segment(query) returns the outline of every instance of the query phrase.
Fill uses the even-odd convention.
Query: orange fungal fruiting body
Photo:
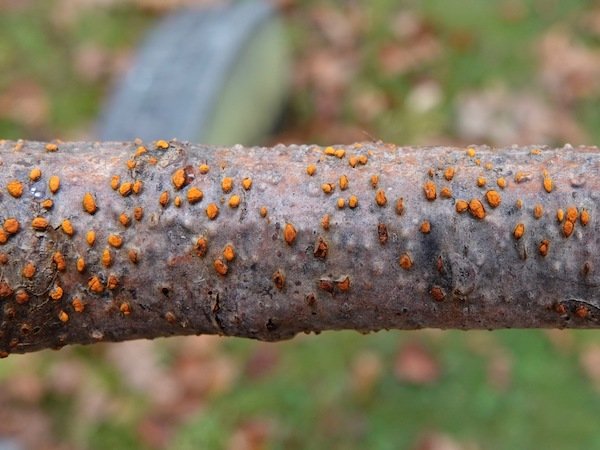
[[[54,175],[49,178],[48,185],[50,190],[53,194],[57,193],[60,188],[60,178]]]
[[[424,185],[423,189],[424,191],[425,196],[428,201],[432,201],[436,199],[437,195],[436,192],[436,188],[435,184],[431,181],[427,181]]]
[[[386,195],[384,191],[380,189],[376,192],[375,197],[375,201],[378,206],[382,207],[386,205],[387,203],[387,199]]]
[[[296,238],[297,234],[297,232],[295,228],[292,224],[288,223],[286,223],[284,229],[284,238],[285,242],[289,245],[293,244]]]
[[[486,193],[486,197],[487,201],[490,206],[490,207],[495,208],[499,206],[501,202],[501,197],[500,195],[497,191],[493,190],[488,190]]]
[[[203,198],[203,192],[198,188],[194,186],[187,191],[187,199],[190,204],[194,204],[202,200]]]
[[[413,262],[409,254],[405,253],[403,253],[400,257],[399,262],[400,266],[405,270],[409,270],[412,266]]]
[[[29,176],[30,180],[33,181],[38,181],[41,177],[42,173],[40,168],[34,168],[30,171]]]
[[[525,225],[522,223],[518,223],[515,227],[513,231],[514,238],[518,240],[521,239],[525,232]]]
[[[48,226],[48,220],[42,217],[37,217],[32,220],[32,228],[37,231],[44,231],[46,230]]]
[[[22,196],[23,192],[23,185],[20,181],[16,180],[11,180],[7,185],[7,190],[10,195],[15,198],[19,198]]]
[[[84,211],[85,211],[90,214],[94,214],[97,210],[97,207],[96,202],[94,197],[91,193],[87,192],[86,192],[83,197],[82,204]]]
[[[212,220],[216,219],[219,213],[219,209],[217,205],[215,203],[211,203],[207,206],[206,211],[207,217],[211,220]]]
[[[110,234],[107,240],[108,244],[113,247],[115,248],[119,248],[121,247],[123,243],[123,239],[121,236],[114,234]]]
[[[486,214],[484,207],[480,200],[476,199],[472,199],[469,203],[469,211],[473,217],[477,218],[477,219],[481,220],[485,218]]]

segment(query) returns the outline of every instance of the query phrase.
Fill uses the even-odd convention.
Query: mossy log
[[[0,356],[68,345],[176,335],[217,334],[273,341],[291,338],[298,333],[340,329],[371,330],[433,327],[465,329],[595,327],[600,323],[600,219],[600,150],[595,147],[520,147],[418,148],[372,142],[330,147],[280,145],[271,148],[213,147],[171,141],[116,143],[50,143],[1,141],[0,146]]]

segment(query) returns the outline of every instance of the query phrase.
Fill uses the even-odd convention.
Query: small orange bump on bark
[[[324,154],[330,156],[334,156],[335,154],[335,149],[333,147],[329,146],[324,149]]]
[[[131,221],[130,217],[124,212],[119,215],[119,223],[125,227],[129,227],[131,223]]]
[[[82,201],[82,205],[85,212],[92,215],[97,211],[97,207],[96,202],[94,197],[90,192],[86,192],[83,197]]]
[[[542,217],[543,213],[543,206],[539,203],[535,205],[533,211],[533,215],[535,219],[539,219]]]
[[[173,203],[175,207],[179,208],[181,206],[182,202],[182,201],[181,197],[177,195],[178,196],[175,196]]]
[[[76,264],[76,268],[79,273],[83,273],[85,271],[86,265],[85,261],[83,257],[79,257],[77,260]]]
[[[155,144],[156,149],[167,150],[169,147],[169,143],[165,140],[157,140]]]
[[[324,259],[327,257],[328,251],[328,245],[326,241],[321,237],[319,237],[314,249],[313,255],[318,258]]]
[[[9,259],[7,254],[5,253],[0,253],[0,265],[4,265],[8,263]]]
[[[477,186],[479,187],[483,187],[486,185],[487,181],[485,177],[479,176],[476,181]]]
[[[545,239],[541,241],[538,247],[538,250],[541,256],[545,257],[548,253],[550,244],[549,240]]]
[[[564,220],[565,214],[563,209],[559,208],[558,210],[557,208],[556,217],[557,221],[560,223]]]
[[[174,185],[175,189],[179,190],[183,188],[187,183],[187,178],[186,174],[185,169],[181,168],[176,170],[173,174],[171,178],[172,184]]]
[[[110,248],[105,248],[101,256],[101,262],[104,267],[108,268],[112,266],[113,261],[111,253],[109,249]]]
[[[69,321],[69,315],[63,310],[61,310],[58,315],[58,319],[62,322],[65,323]]]
[[[342,159],[345,155],[345,150],[343,149],[337,149],[335,152],[335,156],[340,159]]]
[[[293,244],[296,238],[297,234],[297,232],[295,228],[292,224],[288,223],[285,224],[285,225],[283,234],[285,242],[289,245]]]
[[[210,169],[208,165],[206,164],[201,164],[199,167],[199,172],[204,175],[208,173]]]
[[[146,153],[147,153],[147,151],[146,147],[139,145],[141,146],[138,146],[135,152],[134,157],[139,157]]]
[[[404,270],[408,270],[412,267],[413,263],[412,259],[408,253],[403,253],[400,257],[399,261],[400,267],[404,269]]]
[[[368,161],[368,156],[365,154],[358,156],[358,162],[362,165],[366,165]]]
[[[127,302],[122,302],[120,305],[119,309],[121,313],[125,316],[129,316],[131,313],[131,307],[129,303]]]
[[[402,197],[401,197],[397,199],[396,204],[395,210],[397,215],[402,215],[404,211],[404,202]]]
[[[467,156],[471,157],[471,158],[475,156],[476,153],[474,148],[470,147],[471,148],[468,148],[466,152]]]
[[[64,219],[61,224],[61,228],[64,233],[68,236],[73,236],[75,232],[74,228],[70,220],[68,219]]]
[[[8,235],[4,230],[0,230],[0,245],[3,245],[7,243],[8,241],[9,236]]]
[[[439,302],[443,301],[446,295],[444,291],[441,287],[437,286],[433,286],[430,290],[430,294],[433,300],[437,302]]]
[[[23,289],[18,289],[15,293],[15,299],[18,304],[24,304],[28,302],[30,297],[27,291]]]
[[[567,209],[566,216],[567,221],[574,223],[576,222],[579,214],[577,208],[573,206],[569,206]]]
[[[375,195],[375,201],[378,206],[383,207],[387,204],[387,200],[385,192],[381,189],[378,189]]]
[[[20,181],[16,180],[11,180],[7,185],[7,190],[10,195],[15,198],[19,198],[22,196],[23,192],[23,185]]]
[[[136,264],[139,262],[139,254],[137,250],[133,249],[129,249],[128,252],[128,259],[129,259],[131,263]]]
[[[60,188],[60,178],[54,175],[49,178],[49,180],[48,185],[50,190],[53,194],[57,193]]]
[[[316,172],[316,165],[312,164],[311,164],[306,167],[306,172],[309,176],[313,176]]]
[[[351,195],[349,198],[348,202],[348,206],[352,209],[356,208],[358,205],[358,199],[355,195]]]
[[[224,276],[227,274],[228,270],[228,266],[220,259],[216,259],[213,264],[216,271],[219,275]]]
[[[499,188],[504,189],[507,185],[506,179],[503,177],[501,177],[497,179],[497,184]]]
[[[543,186],[546,192],[548,193],[552,192],[553,188],[553,182],[551,178],[546,176],[546,177],[543,178]]]
[[[237,208],[240,204],[241,200],[239,196],[237,195],[232,195],[230,198],[228,203],[231,208]]]
[[[132,189],[133,193],[137,195],[139,195],[142,190],[143,186],[143,182],[140,180],[136,180],[133,184]]]
[[[48,226],[48,220],[42,217],[37,217],[32,220],[32,228],[37,231],[44,231],[46,230]]]
[[[64,292],[62,287],[61,287],[57,285],[50,291],[49,296],[52,300],[56,301],[60,300],[63,296]]]
[[[469,203],[469,212],[470,212],[472,216],[480,220],[484,219],[486,215],[485,209],[483,205],[480,200],[476,199],[472,199]]]
[[[30,171],[29,176],[30,180],[33,181],[38,181],[41,177],[42,173],[40,168],[34,168]]]
[[[162,207],[166,207],[168,205],[170,197],[170,195],[168,191],[164,191],[160,194],[159,199],[159,203]]]
[[[493,168],[493,167],[492,163],[488,162],[484,164],[484,169],[487,170],[492,170]]]
[[[424,191],[425,196],[428,201],[432,201],[436,199],[437,195],[436,192],[436,188],[435,184],[431,181],[427,181],[424,185],[423,189]]]
[[[345,190],[347,189],[349,185],[349,181],[347,176],[346,175],[342,175],[339,179],[339,185],[341,190]]]
[[[36,266],[31,262],[27,262],[23,268],[22,273],[23,278],[31,279],[35,276],[36,270]]]
[[[350,166],[353,168],[355,168],[358,164],[358,157],[355,156],[351,156],[348,161]]]
[[[515,227],[513,231],[513,235],[516,240],[517,240],[521,239],[525,232],[525,225],[522,223],[518,223]]]
[[[88,287],[90,291],[98,294],[104,292],[104,286],[102,282],[98,276],[92,276],[88,281]]]
[[[141,221],[143,217],[144,212],[143,207],[139,206],[135,207],[134,206],[133,215],[134,219],[137,221]]]
[[[52,199],[44,199],[40,204],[40,206],[44,209],[48,210],[52,208],[54,204],[54,203]]]
[[[531,179],[531,175],[532,174],[519,171],[515,174],[514,181],[517,183],[521,183],[527,181]]]
[[[243,189],[247,191],[251,189],[252,183],[253,183],[252,178],[248,177],[247,177],[242,180],[242,185]]]
[[[187,191],[187,199],[190,204],[194,204],[197,203],[203,199],[203,192],[198,188],[194,186]]]
[[[131,182],[125,182],[120,185],[118,189],[120,194],[124,197],[128,196],[131,194],[133,187],[133,183]]]
[[[78,313],[82,313],[83,312],[85,308],[85,304],[84,303],[79,297],[75,297],[72,301],[72,304],[71,302],[74,311]]]
[[[206,210],[206,214],[209,219],[212,220],[216,219],[219,213],[219,209],[217,205],[215,203],[211,203],[207,206]]]
[[[20,229],[20,225],[19,221],[15,218],[6,218],[3,224],[3,228],[5,232],[11,235],[12,235],[16,234],[19,230]]]
[[[267,208],[263,206],[261,208],[260,206],[259,212],[260,216],[264,218],[267,216],[268,212]]]
[[[229,193],[233,188],[233,178],[229,177],[224,177],[221,182],[221,187],[224,193]]]
[[[486,195],[486,199],[491,208],[495,208],[499,206],[501,202],[501,197],[499,193],[497,191],[493,190],[488,190],[485,195]]]
[[[121,236],[114,234],[110,234],[107,240],[108,244],[113,247],[116,248],[121,248],[121,247],[123,243],[123,239]]]
[[[208,248],[208,242],[206,238],[202,236],[197,239],[194,249],[195,251],[197,256],[203,257],[206,255]]]
[[[562,228],[563,234],[566,238],[567,238],[571,236],[574,230],[574,222],[572,222],[568,220],[566,220],[563,224],[563,230]]]
[[[587,209],[583,209],[581,212],[580,217],[580,222],[582,226],[587,226],[590,220],[590,214],[588,210]]]
[[[377,188],[379,181],[379,176],[375,174],[373,175],[371,175],[370,180],[371,185],[373,189]]]
[[[286,277],[282,270],[278,269],[273,275],[272,278],[273,282],[277,289],[282,290],[285,286]]]
[[[350,289],[350,285],[351,285],[349,276],[343,276],[336,280],[335,281],[336,287],[342,292],[348,292]]]
[[[134,160],[131,159],[126,161],[126,166],[128,170],[133,170],[136,166],[137,162]]]
[[[88,230],[86,234],[86,241],[90,247],[94,245],[96,239],[96,235],[95,231],[91,230]]]
[[[455,170],[454,167],[449,167],[445,170],[444,174],[444,178],[448,181],[451,181],[453,178],[455,174]]]
[[[337,201],[337,206],[339,209],[343,209],[345,206],[345,200],[342,198],[338,198]]]
[[[443,187],[440,192],[440,196],[447,199],[452,198],[452,190],[448,187]]]
[[[431,225],[429,221],[426,220],[422,222],[420,226],[420,232],[424,234],[429,234],[431,231]]]
[[[113,190],[115,190],[119,189],[120,185],[120,176],[118,175],[113,175],[111,178],[110,185]]]
[[[330,218],[329,214],[325,214],[322,218],[321,221],[321,225],[324,230],[329,230],[330,226]]]
[[[47,143],[45,146],[45,150],[48,152],[54,152],[58,151],[58,145],[55,143]]]
[[[224,257],[226,261],[230,262],[234,260],[235,258],[235,252],[234,248],[232,244],[227,244],[224,249],[223,252],[223,257]]]
[[[329,194],[331,194],[335,189],[335,185],[331,183],[323,183],[321,186],[322,189],[324,193]]]
[[[116,289],[119,285],[119,278],[114,274],[110,274],[107,279],[107,281],[106,286],[108,290],[112,290]]]
[[[523,203],[522,199],[517,199],[515,203],[516,208],[518,209],[522,209],[523,205]]]

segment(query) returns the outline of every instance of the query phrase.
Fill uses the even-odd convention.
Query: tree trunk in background
[[[273,341],[290,338],[297,333],[337,329],[375,330],[431,327],[467,329],[521,327],[597,327],[600,319],[599,149],[590,147],[552,149],[528,147],[416,148],[377,143],[322,148],[314,146],[278,146],[271,148],[217,148],[176,142],[132,143],[42,143],[0,142],[0,301],[1,305],[0,350],[2,356],[73,344],[192,334],[219,334]]]

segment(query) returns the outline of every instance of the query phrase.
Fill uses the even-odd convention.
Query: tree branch
[[[600,248],[598,212],[600,152],[596,147],[565,148],[401,148],[393,145],[369,143],[323,148],[312,146],[278,146],[271,148],[220,148],[160,141],[144,147],[141,143],[0,143],[0,302],[3,308],[0,326],[1,356],[73,344],[192,334],[221,334],[273,341],[290,338],[297,333],[337,329],[373,330],[422,328],[597,327],[600,320]]]

